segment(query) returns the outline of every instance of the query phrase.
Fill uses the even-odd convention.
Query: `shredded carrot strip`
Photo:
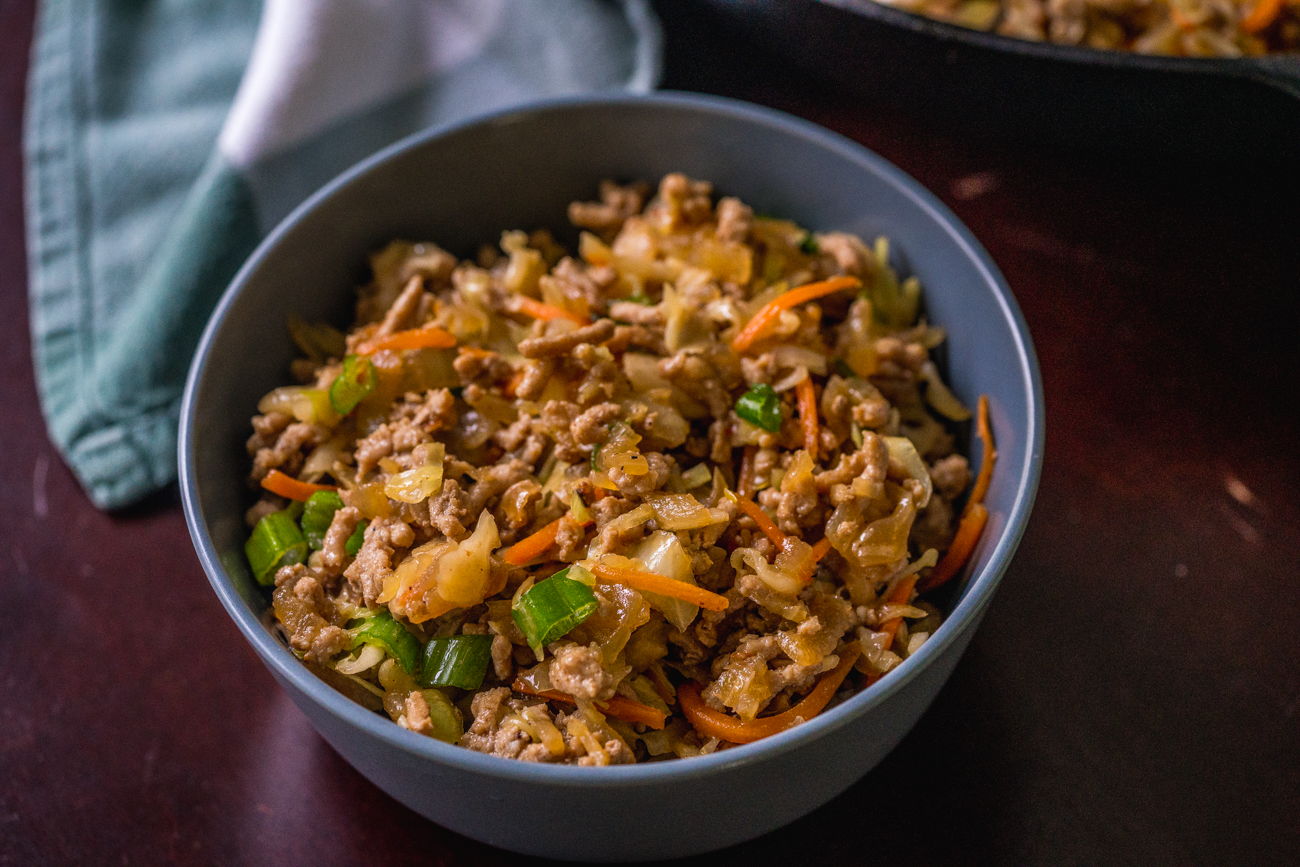
[[[834,695],[861,653],[860,647],[854,642],[844,650],[836,667],[826,674],[799,704],[780,714],[747,722],[710,708],[702,699],[699,686],[694,683],[683,684],[678,690],[679,702],[687,719],[701,734],[735,743],[750,743],[786,730],[796,725],[798,720],[808,721],[821,712]]]
[[[556,519],[534,533],[514,544],[502,554],[502,559],[510,565],[521,566],[544,553],[555,544],[561,524],[570,515],[565,515]]]
[[[937,588],[955,576],[967,562],[980,538],[988,518],[987,508],[981,503],[974,503],[965,510],[959,524],[958,529],[952,544],[944,555],[920,585],[920,591],[925,592]]]
[[[268,491],[295,501],[307,501],[315,492],[326,491],[336,491],[338,486],[306,483],[292,477],[274,468],[261,481],[261,486]]]
[[[598,709],[607,715],[627,722],[640,723],[657,730],[663,729],[666,721],[666,714],[650,706],[616,694],[607,701],[598,701],[594,702]],[[568,694],[554,690],[538,691],[527,685],[519,678],[511,685],[514,691],[568,704],[576,704],[575,698]]]
[[[848,288],[857,288],[861,286],[861,281],[853,277],[841,276],[818,282],[807,284],[785,292],[759,310],[732,341],[732,352],[741,353],[764,334],[779,317],[782,311],[814,299]]]
[[[997,452],[994,446],[989,422],[988,395],[981,395],[978,402],[977,415],[977,431],[982,443],[982,462],[980,471],[965,510],[969,510],[973,505],[982,503],[990,483],[993,468],[997,458]]]
[[[748,499],[737,495],[734,501],[741,510],[755,521],[760,529],[779,549],[783,548],[786,540],[786,536],[760,506]]]
[[[550,320],[561,318],[567,319],[583,326],[591,324],[590,319],[553,305],[547,304],[525,296],[520,295],[513,298],[516,311],[537,319]]]
[[[824,538],[813,546],[813,562],[814,566],[827,554],[832,546],[829,538]]]
[[[804,447],[812,459],[816,462],[819,432],[819,425],[814,384],[810,376],[800,381],[796,386],[796,395],[801,424],[804,434]]]
[[[917,573],[912,573],[901,580],[887,599],[888,604],[905,604],[911,601],[912,592],[918,581]],[[886,645],[886,650],[891,646],[903,619],[900,615],[892,618],[883,624],[880,631],[889,635],[889,641]]]
[[[804,564],[798,577],[802,586],[808,586],[811,582],[818,563],[830,549],[831,545],[829,538],[824,538],[812,546],[810,558]]]
[[[592,567],[591,571],[599,578],[610,583],[614,583],[696,604],[713,611],[725,611],[729,604],[725,597],[700,587],[650,572],[598,564]]]
[[[1246,17],[1240,21],[1239,26],[1242,31],[1251,35],[1256,35],[1269,27],[1277,18],[1283,6],[1283,0],[1260,0]]]
[[[368,355],[384,350],[398,351],[411,349],[434,348],[449,348],[456,345],[456,337],[443,329],[433,325],[427,325],[419,328],[401,331],[368,340],[357,346],[357,355]]]

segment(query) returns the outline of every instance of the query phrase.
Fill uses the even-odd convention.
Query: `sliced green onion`
[[[812,256],[820,253],[820,247],[816,239],[812,233],[808,232],[800,242],[799,249],[806,255]]]
[[[330,386],[329,395],[331,405],[335,411],[342,415],[350,413],[360,401],[374,391],[376,384],[376,376],[372,362],[366,356],[350,355],[344,359],[341,373]]]
[[[372,644],[384,650],[397,661],[408,674],[414,676],[420,672],[421,652],[421,642],[400,623],[393,618],[388,610],[381,608],[376,613],[366,616],[364,622],[353,631],[353,646],[359,643]]]
[[[585,585],[567,577],[569,569],[565,569],[538,583],[517,598],[512,613],[514,620],[524,634],[530,646],[536,651],[566,634],[581,623],[596,610],[598,604],[592,591]]]
[[[490,662],[493,636],[488,634],[466,634],[430,640],[424,649],[421,685],[428,687],[452,686],[470,690],[478,689],[483,680]]]
[[[769,432],[779,432],[783,419],[779,397],[772,386],[765,384],[754,384],[737,402],[735,408],[737,416]]]
[[[256,580],[265,587],[274,584],[274,575],[281,567],[302,562],[307,558],[308,548],[307,542],[289,510],[285,509],[267,515],[258,522],[245,545],[245,552]]]
[[[638,292],[621,300],[623,300],[643,305],[652,306],[658,304],[655,300],[643,292]]]
[[[362,521],[356,528],[344,545],[345,551],[348,556],[355,557],[364,543],[364,534],[365,530],[368,525],[368,521]]]
[[[832,361],[835,372],[846,378],[857,376],[854,371],[843,358],[837,357]]]
[[[421,691],[428,705],[432,729],[431,736],[447,743],[457,743],[463,733],[463,719],[461,713],[444,693],[436,689],[425,689]]]
[[[332,491],[317,491],[308,498],[304,505],[300,524],[304,535],[310,547],[316,551],[322,548],[325,535],[332,523],[335,512],[343,506],[343,501],[337,493]]]

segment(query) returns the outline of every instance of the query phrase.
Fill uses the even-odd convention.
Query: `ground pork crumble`
[[[760,216],[736,197],[716,198],[710,183],[671,173],[657,185],[601,183],[598,202],[573,202],[568,217],[582,231],[575,255],[545,231],[510,231],[466,261],[430,243],[394,242],[371,257],[373,281],[360,288],[351,330],[298,322],[289,330],[304,354],[292,366],[298,382],[264,396],[252,421],[249,483],[261,496],[248,510],[250,566],[266,586],[287,645],[335,685],[414,732],[494,755],[528,761],[602,766],[699,755],[747,740],[736,733],[779,730],[876,681],[917,650],[940,624],[940,609],[920,595],[956,571],[944,558],[971,511],[972,467],[956,445],[971,436],[972,416],[940,381],[933,352],[945,339],[920,313],[920,286],[893,272],[888,244],[839,232],[811,233],[789,221]]]

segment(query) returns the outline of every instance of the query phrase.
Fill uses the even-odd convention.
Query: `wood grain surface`
[[[758,840],[697,859],[701,864],[1300,864],[1300,459],[1298,313],[1300,230],[1296,179],[1275,167],[1047,151],[987,141],[806,76],[676,4],[666,4],[667,86],[738,96],[811,119],[872,147],[940,195],[991,252],[1023,306],[1040,358],[1047,399],[1047,452],[1035,514],[986,620],[951,680],[917,727],[881,765],[839,798],[800,821]],[[93,509],[47,438],[32,382],[22,211],[21,118],[34,0],[0,0],[0,797],[0,864],[515,864],[527,860],[468,840],[425,821],[379,792],[331,751],[273,682],[222,611],[193,553],[174,489],[126,512],[106,515]]]

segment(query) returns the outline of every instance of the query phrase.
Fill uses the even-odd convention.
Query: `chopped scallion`
[[[820,247],[816,239],[812,233],[808,232],[800,242],[799,247],[804,254],[810,256],[820,254]]]
[[[425,689],[421,691],[428,704],[432,737],[445,742],[454,744],[458,742],[463,733],[463,721],[461,713],[446,695],[439,689]]]
[[[751,386],[747,392],[737,401],[735,408],[737,416],[769,432],[775,432],[780,430],[783,418],[779,396],[770,385],[760,383]]]
[[[308,549],[307,541],[287,508],[267,515],[258,522],[245,545],[245,552],[256,580],[262,585],[269,586],[274,583],[274,575],[282,566],[304,562]]]
[[[364,543],[364,534],[365,530],[368,525],[368,521],[362,521],[356,528],[353,533],[345,543],[344,547],[345,551],[348,556],[355,557]]]
[[[335,411],[342,415],[346,415],[352,411],[360,401],[374,391],[376,384],[376,374],[372,363],[366,356],[350,355],[344,359],[341,373],[330,386],[329,395],[331,405]]]
[[[371,644],[380,647],[397,661],[408,674],[415,676],[420,672],[421,652],[421,642],[399,622],[395,620],[387,609],[382,608],[373,614],[366,616],[364,622],[353,631],[354,646],[359,643]]]
[[[310,547],[316,551],[322,548],[325,535],[332,523],[335,512],[343,506],[343,501],[337,493],[332,491],[319,491],[312,494],[310,498],[305,502],[300,523],[304,535]]]
[[[596,610],[598,604],[592,591],[584,584],[567,577],[568,568],[538,583],[517,598],[512,614],[516,623],[524,634],[530,646],[536,651],[566,634],[581,623]]]
[[[427,687],[440,687],[449,686],[472,690],[477,689],[482,683],[491,659],[492,634],[465,634],[430,640],[424,649],[421,684]]]

